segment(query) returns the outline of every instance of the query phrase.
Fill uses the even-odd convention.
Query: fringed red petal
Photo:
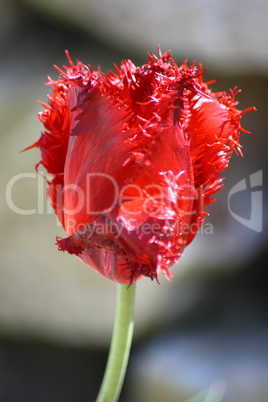
[[[180,67],[175,63],[170,52],[162,53],[158,47],[159,56],[149,54],[147,65],[137,67],[127,59],[106,74],[84,65],[80,61],[74,62],[66,51],[69,64],[62,70],[57,67],[61,77],[56,81],[49,79],[48,85],[53,86],[45,110],[38,115],[45,129],[38,141],[29,148],[40,147],[42,164],[49,174],[47,195],[68,236],[64,239],[57,238],[58,249],[78,256],[88,265],[109,279],[122,283],[131,283],[143,276],[158,280],[159,273],[163,272],[167,279],[171,278],[170,268],[180,257],[185,247],[195,236],[206,215],[206,205],[212,202],[212,197],[222,186],[221,172],[226,168],[233,151],[241,153],[239,134],[242,129],[240,123],[242,115],[253,108],[240,112],[236,108],[237,88],[229,93],[213,93],[203,81],[202,65],[197,69],[194,62],[188,67],[186,60]]]

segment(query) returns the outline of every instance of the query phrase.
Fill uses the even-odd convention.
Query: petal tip
[[[59,251],[66,251],[70,254],[73,254],[78,255],[82,253],[83,249],[79,246],[75,244],[74,243],[71,239],[71,236],[66,238],[62,238],[57,236],[55,245],[57,245]]]

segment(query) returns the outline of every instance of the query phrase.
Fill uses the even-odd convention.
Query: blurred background
[[[218,201],[209,208],[210,215],[199,235],[187,249],[179,262],[172,270],[174,277],[171,283],[160,277],[161,286],[146,279],[139,282],[137,288],[134,343],[121,401],[135,402],[190,401],[194,395],[205,393],[216,401],[233,402],[264,402],[268,401],[267,296],[267,219],[265,178],[267,170],[268,42],[268,3],[264,0],[168,0],[164,1],[82,0],[0,0],[0,137],[1,195],[0,214],[1,230],[0,253],[0,402],[53,402],[94,401],[103,375],[113,323],[116,286],[84,265],[77,258],[56,251],[55,236],[65,236],[45,198],[45,182],[35,174],[34,166],[40,159],[39,151],[19,152],[39,138],[42,127],[36,116],[41,107],[35,99],[46,102],[48,87],[43,87],[48,75],[56,79],[59,73],[52,66],[66,64],[64,50],[68,48],[73,58],[106,70],[123,59],[130,58],[136,64],[146,64],[148,52],[156,52],[156,45],[160,45],[163,52],[169,48],[178,64],[186,58],[200,62],[209,69],[204,78],[218,80],[213,86],[214,91],[228,90],[236,85],[243,90],[239,96],[240,110],[254,105],[259,110],[243,116],[243,127],[253,134],[241,134],[244,158],[234,156],[226,173],[225,186],[216,197]]]

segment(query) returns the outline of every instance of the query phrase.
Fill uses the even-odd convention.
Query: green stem
[[[129,355],[131,345],[134,326],[133,315],[134,308],[135,284],[129,285],[124,285],[118,284],[117,295],[117,300],[115,318],[111,344],[105,372],[100,390],[96,402],[114,402],[118,401],[123,383],[126,371]]]

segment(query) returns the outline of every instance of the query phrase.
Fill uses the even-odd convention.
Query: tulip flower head
[[[179,67],[174,61],[170,52],[163,54],[159,51],[159,57],[149,53],[148,63],[138,68],[129,60],[122,62],[115,72],[109,71],[105,74],[79,62],[74,63],[66,51],[69,63],[56,81],[49,79],[48,85],[53,86],[44,109],[38,117],[45,127],[39,140],[31,146],[40,148],[42,158],[37,167],[41,164],[49,174],[47,195],[58,218],[67,234],[67,238],[57,238],[58,249],[78,256],[89,266],[110,279],[123,284],[130,284],[144,276],[157,279],[160,272],[170,279],[170,267],[178,260],[186,246],[192,241],[207,215],[206,206],[214,200],[210,197],[222,187],[221,172],[226,168],[233,151],[242,154],[238,136],[241,130],[240,120],[243,114],[252,108],[242,111],[236,110],[238,89],[229,92],[213,93],[203,81],[202,67],[184,62]]]

